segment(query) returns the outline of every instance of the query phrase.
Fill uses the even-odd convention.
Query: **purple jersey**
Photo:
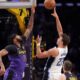
[[[19,48],[14,45],[9,45],[5,48],[8,52],[8,56],[10,61],[10,65],[9,68],[10,68],[17,72],[18,73],[22,74],[23,73],[26,66],[26,60],[27,62],[26,55],[26,51],[24,47],[24,46],[20,48]]]

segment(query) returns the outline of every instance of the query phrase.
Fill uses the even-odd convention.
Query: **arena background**
[[[72,72],[73,71],[80,79],[80,63],[79,65],[80,59],[80,32],[79,28],[80,24],[80,1],[78,0],[64,0],[66,1],[60,0],[56,0],[57,4],[57,11],[61,21],[65,33],[69,34],[69,35],[71,38],[71,42],[69,46],[69,52],[66,58],[64,59],[69,59],[74,65]],[[43,39],[42,50],[45,46],[44,44],[46,44],[46,50],[55,46],[57,35],[58,37],[57,33],[55,21],[55,19],[50,15],[52,11],[46,10],[43,6],[43,1],[45,0],[37,0],[38,5],[37,5],[35,17],[33,33],[33,34],[36,39],[37,34],[39,34],[43,36]],[[20,29],[19,28],[19,24],[15,16],[6,10],[5,9],[1,9],[0,12],[0,49],[4,48],[7,44],[8,37],[6,37],[15,32],[19,34],[22,34]],[[27,53],[28,59],[28,65],[30,65],[26,68],[25,72],[26,70],[26,75],[24,79],[25,80],[40,80],[43,74],[43,72],[44,64],[46,63],[46,59],[41,60],[37,58],[32,58],[31,43],[31,39],[32,35],[31,34],[30,40],[28,40],[30,44],[31,45],[27,46],[27,41],[25,46],[26,46],[28,50],[28,55]],[[9,65],[7,56],[3,58],[4,63],[7,68],[8,66]],[[34,50],[34,54],[36,54],[35,52]],[[33,59],[33,63],[32,65],[32,61]],[[32,75],[32,71],[33,69],[33,73]],[[32,79],[30,79],[31,77]],[[33,75],[33,78],[32,77]]]

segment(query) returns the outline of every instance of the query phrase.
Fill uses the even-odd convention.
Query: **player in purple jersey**
[[[0,61],[1,65],[0,66],[1,66],[0,75],[4,74],[4,76],[3,80],[22,80],[22,75],[26,66],[26,51],[24,45],[24,40],[25,42],[24,38],[27,39],[28,39],[29,36],[32,30],[34,21],[34,17],[35,9],[33,8],[30,10],[32,11],[28,26],[23,36],[21,38],[21,36],[16,34],[12,34],[10,37],[10,40],[11,44],[7,46],[3,49],[0,51],[0,60],[1,58],[2,57],[8,54],[8,57],[10,61],[10,65],[9,66],[6,70],[6,72],[4,66],[1,60]],[[5,75],[4,73],[5,71]]]

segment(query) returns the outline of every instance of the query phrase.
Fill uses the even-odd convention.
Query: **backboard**
[[[32,5],[36,6],[36,0],[0,0],[0,9],[15,8],[31,8]]]

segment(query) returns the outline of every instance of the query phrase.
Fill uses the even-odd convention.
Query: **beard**
[[[21,44],[22,46],[23,42],[22,37],[21,39],[17,39],[17,42]]]

